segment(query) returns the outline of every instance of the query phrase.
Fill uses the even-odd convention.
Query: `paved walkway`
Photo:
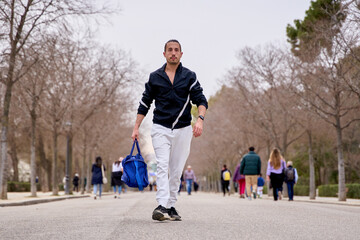
[[[71,195],[65,195],[64,192],[59,192],[59,196],[53,196],[51,192],[37,192],[37,197],[31,197],[29,192],[8,192],[8,200],[0,200],[0,207],[15,206],[29,205],[43,203],[47,202],[64,200],[69,199],[90,197],[92,195],[89,193],[82,194],[76,192]],[[348,198],[345,202],[340,201],[336,198],[328,197],[318,197],[314,200],[310,200],[309,197],[303,196],[295,196],[293,201],[314,203],[331,204],[341,205],[360,206],[360,199],[352,199]],[[263,199],[271,200],[274,198],[264,195]],[[238,197],[238,194],[232,194],[231,197]],[[106,195],[112,193],[103,193]],[[284,200],[288,200],[286,197]]]
[[[104,239],[108,240],[129,239],[143,240],[156,239],[177,239],[181,240],[194,239],[204,240],[241,239],[290,239],[299,239],[303,240],[322,239],[332,240],[345,239],[359,239],[360,233],[360,206],[328,204],[315,204],[318,200],[312,202],[301,202],[300,196],[293,202],[285,200],[275,202],[268,197],[250,201],[246,199],[240,199],[238,195],[224,196],[220,194],[198,192],[189,196],[185,193],[180,194],[176,207],[183,220],[178,222],[168,221],[161,222],[152,220],[151,216],[153,210],[157,205],[155,198],[155,192],[146,192],[142,193],[129,191],[118,199],[108,194],[96,200],[90,197],[25,206],[0,208],[0,226],[1,240],[47,240],[80,239],[93,240]],[[338,200],[333,199],[333,203]]]

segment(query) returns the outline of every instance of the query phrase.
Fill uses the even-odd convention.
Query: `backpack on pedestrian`
[[[224,181],[230,181],[231,177],[231,175],[229,171],[227,170],[223,172],[223,177]]]
[[[147,187],[149,183],[148,178],[147,165],[144,160],[141,154],[139,146],[137,139],[135,139],[130,154],[122,161],[123,169],[123,174],[121,180],[130,187],[133,187],[138,188],[142,192],[143,188]],[[138,151],[137,155],[133,156],[133,151],[136,144],[136,146]]]
[[[285,181],[294,181],[295,179],[295,171],[293,167],[289,168],[286,168],[285,171]]]

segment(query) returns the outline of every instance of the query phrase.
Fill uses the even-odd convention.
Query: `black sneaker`
[[[171,221],[181,221],[181,218],[174,207],[170,207],[172,208],[168,209],[168,214],[170,218]]]
[[[163,221],[169,219],[166,215],[167,213],[168,215],[168,210],[164,207],[160,205],[158,207],[154,209],[152,216],[153,221],[154,220]]]

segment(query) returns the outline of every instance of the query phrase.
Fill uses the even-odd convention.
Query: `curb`
[[[19,206],[33,205],[35,204],[51,202],[65,200],[69,199],[82,198],[90,197],[90,195],[85,195],[83,196],[70,196],[58,197],[42,199],[38,199],[22,201],[9,203],[0,203],[0,207],[4,207]]]
[[[360,207],[360,204],[356,204],[348,202],[344,201],[346,202],[333,202],[317,200],[303,200],[299,199],[301,200],[295,200],[293,201],[302,202],[310,203],[325,204],[334,205],[351,206]]]
[[[319,204],[337,205],[346,206],[351,206],[360,207],[360,204],[348,202],[347,201],[343,202],[330,201],[316,200],[318,199],[312,200],[296,199],[294,195],[294,202],[314,203]],[[273,200],[273,198],[267,197],[262,199],[270,200]],[[280,200],[283,201],[285,200]],[[287,201],[286,199],[285,201]]]

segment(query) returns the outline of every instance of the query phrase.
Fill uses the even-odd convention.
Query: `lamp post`
[[[68,195],[70,194],[70,159],[70,155],[69,146],[70,136],[69,134],[71,126],[71,122],[66,122],[65,124],[67,129],[66,134],[67,132],[66,151],[66,167],[65,165],[66,171],[66,179],[65,186],[64,191],[65,189],[65,194]]]

